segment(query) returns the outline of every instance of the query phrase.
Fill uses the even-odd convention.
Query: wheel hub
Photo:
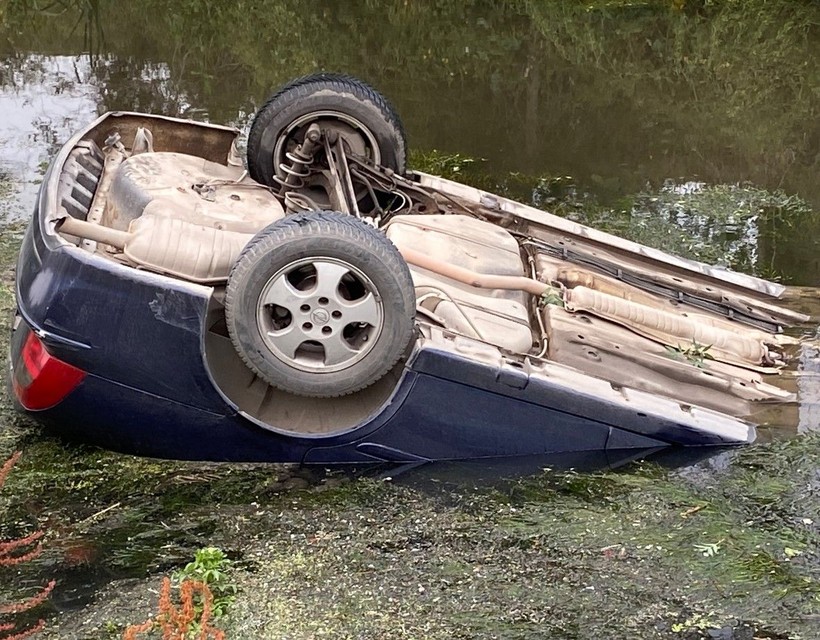
[[[365,357],[376,343],[383,326],[383,311],[381,298],[371,280],[361,271],[347,262],[333,258],[322,257],[299,260],[278,271],[266,284],[261,293],[257,307],[257,321],[263,340],[274,356],[296,369],[318,373],[339,371],[351,366]]]

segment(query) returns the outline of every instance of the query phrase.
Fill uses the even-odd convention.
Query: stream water
[[[230,124],[246,131],[254,112],[277,86],[296,76],[324,69],[359,75],[389,97],[404,120],[410,145],[424,169],[479,179],[530,202],[657,246],[804,287],[820,287],[820,15],[820,4],[811,0],[787,2],[529,2],[524,0],[453,2],[285,0],[269,3],[187,0],[172,11],[160,0],[59,0],[53,3],[13,0],[0,9],[0,233],[31,215],[41,178],[51,157],[75,129],[107,110],[148,111]],[[65,579],[81,594],[61,608],[84,605],[97,586],[115,576],[179,563],[180,557],[167,553],[162,561],[146,559],[181,535],[172,525],[168,534],[155,534],[138,554],[130,542],[101,536],[89,545],[95,555],[131,549],[123,562],[102,571],[94,559],[77,561],[83,573]],[[801,401],[775,422],[768,435],[818,428],[820,350],[806,346],[798,364]],[[813,290],[804,291],[792,303],[800,309],[819,310]],[[209,536],[211,523],[185,531],[190,547]],[[139,510],[141,520],[152,514],[150,487]],[[62,506],[66,520],[83,510]],[[131,528],[108,533],[130,537]]]
[[[820,223],[818,62],[820,55],[817,2],[726,3],[726,7],[671,9],[663,2],[614,3],[528,2],[421,3],[356,1],[345,3],[285,0],[259,7],[216,0],[191,0],[171,13],[157,0],[121,2],[62,0],[38,11],[39,3],[19,0],[0,12],[0,171],[10,174],[18,192],[2,213],[5,220],[29,216],[40,176],[55,150],[73,130],[108,109],[139,110],[211,120],[246,128],[255,110],[276,86],[295,76],[321,69],[343,71],[362,77],[391,98],[404,120],[411,148],[482,159],[480,170],[499,181],[511,175],[531,177],[521,195],[550,208],[552,195],[565,196],[567,183],[554,180],[569,175],[572,189],[629,218],[660,217],[714,249],[705,257],[802,285],[820,285],[820,262],[816,246]],[[701,193],[698,208],[686,200]],[[660,202],[638,194],[660,194]]]
[[[820,44],[818,3],[730,3],[709,9],[698,2],[678,11],[659,1],[603,7],[603,3],[523,2],[416,5],[395,1],[378,9],[368,0],[345,3],[280,1],[262,9],[216,0],[192,0],[169,15],[156,0],[123,3],[62,0],[42,10],[35,2],[12,2],[0,17],[0,174],[10,178],[13,193],[0,208],[0,220],[24,220],[32,210],[42,174],[53,154],[75,129],[106,110],[138,110],[230,123],[246,131],[255,110],[281,82],[318,69],[344,71],[364,78],[389,96],[404,119],[411,148],[424,169],[475,180],[524,200],[660,248],[796,285],[820,286],[820,180]],[[804,291],[792,304],[814,312],[818,296]],[[814,414],[801,409],[801,417],[790,415],[772,423],[811,423]],[[817,351],[805,351],[801,371],[814,372]],[[814,373],[798,382],[813,387]],[[817,399],[809,387],[803,396]]]

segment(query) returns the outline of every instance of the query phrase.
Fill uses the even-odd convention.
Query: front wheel
[[[349,394],[371,385],[385,375],[405,352],[413,336],[415,309],[414,285],[408,268],[395,246],[379,231],[350,216],[332,211],[292,215],[265,228],[244,248],[229,277],[226,294],[226,317],[229,334],[236,350],[251,370],[272,386],[302,396],[331,397]]]

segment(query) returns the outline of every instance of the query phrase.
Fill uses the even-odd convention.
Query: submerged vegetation
[[[389,482],[358,481],[354,496],[310,509],[305,505],[267,519],[275,534],[248,544],[257,566],[238,575],[239,584],[252,594],[267,590],[262,623],[249,614],[259,604],[238,600],[235,633],[263,638],[315,637],[332,630],[345,637],[466,637],[655,638],[698,637],[696,620],[704,621],[702,632],[723,627],[754,630],[755,637],[785,638],[803,633],[810,637],[819,588],[817,559],[803,556],[817,552],[818,527],[810,515],[817,497],[800,497],[791,483],[780,483],[769,476],[778,465],[788,461],[797,464],[797,477],[817,471],[805,454],[811,444],[794,442],[784,446],[752,450],[751,461],[767,456],[765,467],[749,466],[742,452],[734,463],[739,473],[723,476],[685,477],[646,463],[622,473],[581,474],[549,471],[494,491],[442,486],[432,494]],[[777,515],[770,514],[773,499],[783,506]],[[708,545],[714,552],[707,556],[700,550]]]
[[[55,581],[51,580],[37,592],[25,599],[0,603],[0,640],[23,640],[35,634],[44,628],[46,622],[41,618],[31,622],[20,619],[41,606],[48,598],[55,586]],[[25,535],[0,541],[0,572],[7,573],[39,557],[43,552],[42,540],[45,534],[42,530],[36,530]],[[2,489],[8,476],[22,454],[18,451],[13,454],[0,467],[0,489]],[[0,595],[7,596],[6,589],[0,589]]]
[[[410,163],[417,169],[466,183],[479,188],[502,194],[584,224],[681,256],[784,282],[800,278],[801,274],[790,269],[786,272],[779,268],[782,264],[798,264],[802,254],[789,258],[778,255],[777,248],[799,227],[820,225],[820,215],[799,196],[787,194],[781,190],[769,191],[748,183],[710,185],[702,182],[666,180],[659,190],[645,190],[607,202],[585,189],[571,176],[537,176],[514,172],[499,175],[490,173],[484,160],[437,151],[421,152],[416,150],[410,153]]]
[[[820,224],[820,218],[808,203],[796,196],[779,191],[770,192],[747,183],[738,185],[691,183],[679,183],[668,179],[659,191],[643,191],[633,196],[623,197],[611,206],[603,206],[594,197],[571,190],[563,197],[551,198],[548,189],[545,198],[539,190],[534,193],[534,199],[572,219],[684,257],[724,266],[735,270],[785,282],[797,280],[804,276],[799,270],[801,252],[795,255],[780,255],[778,249],[788,251],[788,238],[798,235],[793,232],[797,226]]]

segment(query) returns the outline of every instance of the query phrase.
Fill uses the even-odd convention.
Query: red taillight
[[[26,337],[12,380],[14,392],[23,407],[32,411],[48,409],[59,403],[82,381],[86,374],[81,370],[60,360],[49,354],[42,342],[32,330]]]

